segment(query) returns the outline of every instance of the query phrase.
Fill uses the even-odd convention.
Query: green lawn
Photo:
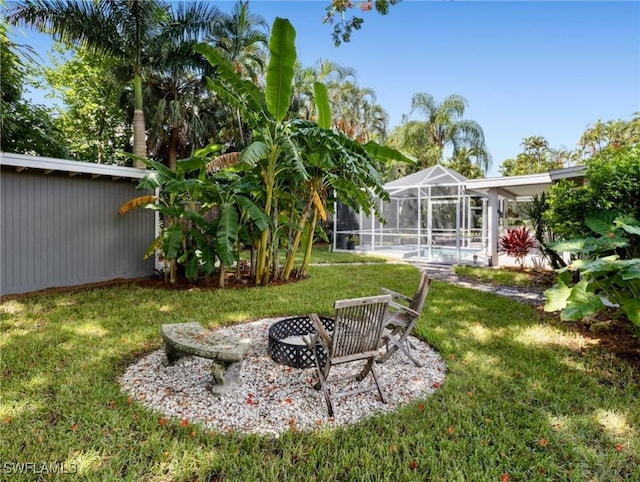
[[[380,256],[359,254],[352,252],[334,252],[330,250],[329,245],[325,244],[313,245],[312,252],[312,263],[315,264],[370,263],[383,263],[387,261],[385,257]],[[304,256],[303,250],[299,249],[295,255],[296,266],[300,265]],[[250,254],[248,250],[241,253],[241,259],[246,260],[250,260]],[[284,249],[280,249],[281,261],[285,259],[286,253]]]
[[[542,271],[527,269],[502,269],[463,265],[455,265],[454,272],[463,278],[491,284],[517,287],[522,288],[535,287],[539,289],[549,288],[555,283],[556,275],[554,271]]]
[[[434,281],[417,333],[437,349],[448,363],[446,382],[431,397],[411,403],[393,414],[373,416],[354,426],[335,429],[320,428],[312,433],[289,432],[277,439],[212,432],[176,419],[161,424],[160,416],[122,394],[117,379],[131,361],[160,347],[159,327],[161,323],[200,320],[213,326],[288,314],[314,312],[330,315],[334,299],[377,294],[381,286],[412,294],[418,282],[418,271],[409,265],[381,264],[312,266],[310,279],[282,286],[216,291],[187,290],[173,292],[126,286],[62,293],[38,294],[1,302],[0,470],[6,476],[16,463],[56,464],[73,472],[60,480],[230,481],[349,480],[527,481],[536,480],[640,480],[640,382],[636,371],[580,336],[541,316],[535,309],[503,297]],[[21,475],[11,474],[10,480],[36,480],[33,472]]]

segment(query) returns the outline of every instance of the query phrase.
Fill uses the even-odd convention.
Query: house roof
[[[414,190],[420,188],[431,186],[464,186],[467,180],[467,178],[456,172],[441,165],[436,165],[411,174],[399,179],[389,182],[384,185],[385,190],[392,195],[397,195],[407,190]]]
[[[474,192],[481,195],[486,195],[490,189],[497,188],[499,195],[510,199],[527,198],[545,191],[553,184],[561,179],[573,179],[581,185],[584,181],[587,166],[581,165],[555,170],[544,173],[515,176],[496,177],[470,180],[455,171],[441,165],[436,165],[387,183],[383,186],[388,193],[396,196],[405,191],[430,186],[460,186],[464,186],[468,192]]]
[[[12,153],[0,152],[0,165],[15,167],[18,172],[30,169],[40,170],[47,174],[54,172],[64,172],[70,175],[87,174],[94,178],[105,176],[115,179],[127,178],[132,179],[140,179],[149,173],[149,170],[120,166],[85,162],[43,157],[37,157]]]
[[[510,176],[468,180],[466,183],[467,190],[483,193],[487,193],[492,188],[497,188],[499,195],[513,199],[524,198],[539,194],[547,190],[552,184],[561,179],[573,179],[582,184],[584,180],[587,166],[581,165],[550,171],[545,173],[516,176]]]

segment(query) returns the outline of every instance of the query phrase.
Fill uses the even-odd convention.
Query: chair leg
[[[319,347],[315,346],[315,357],[317,372],[319,380],[315,385],[314,383],[314,389],[318,390],[322,389],[323,395],[325,399],[327,406],[329,417],[334,417],[334,413],[330,395],[329,390],[327,386],[327,380],[331,366],[330,360],[328,358],[324,367],[320,366],[320,358],[317,351]]]
[[[411,343],[408,337],[408,333],[404,334],[398,341],[400,350],[407,356],[408,359],[414,363],[416,367],[420,367],[423,365],[411,354],[411,347],[415,348]]]
[[[373,367],[374,358],[370,358],[365,365],[361,372],[355,377],[358,382],[362,381],[368,374],[371,371]]]
[[[411,344],[408,338],[408,334],[405,333],[404,335],[398,338],[394,337],[392,334],[388,334],[387,339],[387,343],[393,345],[392,347],[387,346],[387,351],[385,354],[378,358],[377,363],[384,363],[399,349],[406,355],[409,360],[413,362],[416,367],[421,367],[422,365],[411,353]]]
[[[328,379],[329,373],[331,366],[330,360],[328,358],[323,368],[320,364],[318,355],[316,357],[316,364],[319,380],[314,386],[315,390],[319,390],[326,381]]]
[[[371,363],[371,370],[370,370],[375,382],[381,399],[384,404],[388,403],[387,400],[386,395],[381,386],[378,379],[377,369],[373,366],[373,358],[370,363]]]

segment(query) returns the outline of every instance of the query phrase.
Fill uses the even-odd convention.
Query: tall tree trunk
[[[256,285],[267,285],[269,281],[270,263],[268,257],[268,251],[273,243],[272,232],[268,227],[261,235],[258,246],[256,273]],[[268,158],[266,169],[263,167],[263,179],[265,184],[266,195],[264,211],[267,216],[272,216],[272,211],[273,193],[275,185],[276,169],[276,164],[280,151],[279,146],[273,146]]]
[[[241,252],[241,244],[238,240],[236,243],[236,253],[237,257],[235,275],[236,280],[240,280],[241,278],[241,262],[240,258]]]
[[[171,130],[169,147],[168,160],[168,166],[172,171],[176,172],[177,162],[177,156],[178,136],[179,138],[178,132],[178,128],[174,126]]]
[[[142,80],[140,73],[136,73],[134,77],[134,87],[135,105],[133,121],[133,154],[142,158],[146,158],[146,145],[145,122],[143,107]],[[134,160],[133,167],[142,168],[146,167],[144,163],[138,160]]]

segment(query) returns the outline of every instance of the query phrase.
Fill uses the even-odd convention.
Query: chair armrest
[[[399,293],[386,288],[380,288],[383,293],[391,295],[394,298],[398,298],[406,301],[409,302],[411,301],[411,298]]]
[[[331,338],[324,327],[318,315],[314,313],[309,315],[310,318],[315,328],[317,333],[322,340],[326,347],[330,348],[332,343]]]
[[[418,317],[420,316],[420,313],[410,308],[395,302],[391,301],[390,303],[389,301],[389,306],[397,310],[413,316]]]
[[[389,306],[394,310],[388,311],[385,320],[385,326],[390,327],[402,327],[406,328],[413,324],[417,320],[420,315],[414,310],[398,303],[391,302]]]

